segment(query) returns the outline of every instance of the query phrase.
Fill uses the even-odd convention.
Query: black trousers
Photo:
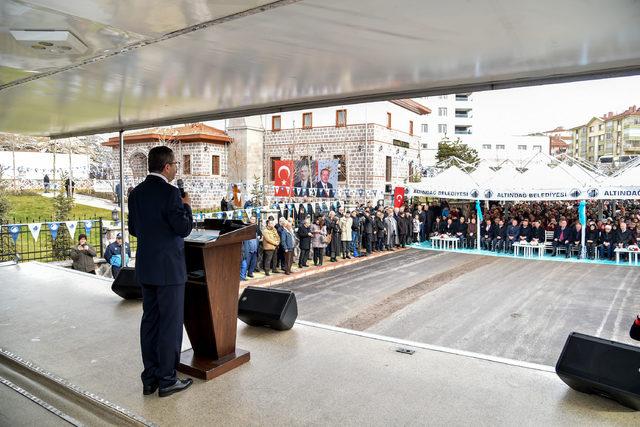
[[[300,253],[298,263],[299,266],[306,266],[309,256],[309,249],[300,249]]]
[[[265,274],[269,274],[271,271],[275,269],[272,265],[272,261],[274,258],[274,254],[275,250],[264,250],[263,253],[263,269],[265,273]]]
[[[140,337],[142,356],[144,369],[141,375],[142,383],[148,386],[158,383],[161,388],[174,384],[176,380],[176,369],[180,360],[180,354],[182,341],[184,312],[184,299],[185,285],[159,286],[142,284],[143,302],[143,312],[140,330]]]
[[[363,238],[364,244],[366,248],[367,254],[371,254],[372,252],[372,246],[374,237],[372,233],[365,233]]]
[[[322,265],[324,256],[325,248],[313,248],[313,257],[314,265]]]

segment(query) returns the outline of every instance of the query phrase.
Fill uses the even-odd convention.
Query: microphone
[[[186,193],[185,192],[184,187],[184,183],[182,179],[178,179],[177,182],[177,187],[179,188],[181,196],[182,197],[184,198]]]
[[[640,313],[636,318],[636,319],[632,325],[630,331],[630,337],[635,340],[640,341]]]

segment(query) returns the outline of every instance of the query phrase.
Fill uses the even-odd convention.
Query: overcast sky
[[[600,116],[610,111],[620,113],[632,105],[640,106],[640,76],[609,79],[501,90],[474,93],[474,133],[479,139],[495,135],[520,135],[538,131],[551,130],[558,126],[569,128],[586,123],[592,116]]]

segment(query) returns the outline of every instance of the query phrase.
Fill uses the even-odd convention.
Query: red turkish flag
[[[292,195],[293,178],[294,164],[292,160],[278,160],[274,162],[274,176],[275,196],[280,197],[291,197]]]
[[[404,200],[405,188],[403,187],[395,187],[394,196],[394,207],[400,207],[404,204]]]

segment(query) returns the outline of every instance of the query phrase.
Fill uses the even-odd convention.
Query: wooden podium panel
[[[178,370],[194,377],[209,380],[250,360],[250,352],[236,348],[237,316],[240,275],[241,251],[242,242],[256,237],[256,225],[238,226],[238,228],[225,232],[223,229],[215,240],[204,242],[196,242],[185,239],[185,255],[189,277],[185,289],[184,324],[193,349],[182,351]]]

